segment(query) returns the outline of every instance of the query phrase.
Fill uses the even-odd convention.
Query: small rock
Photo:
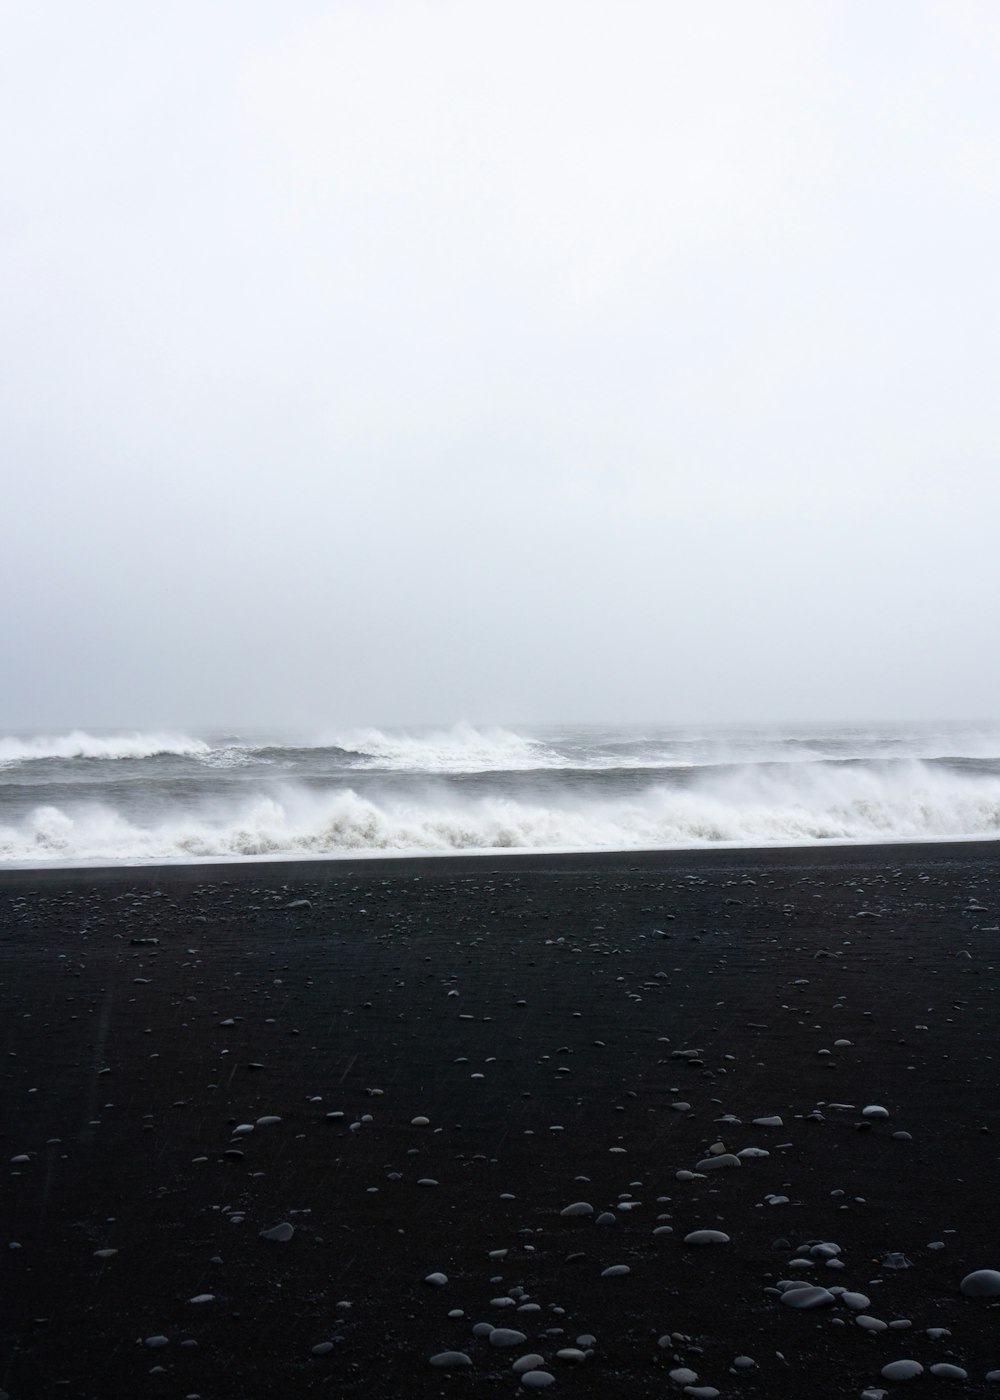
[[[457,1351],[446,1351],[430,1357],[430,1362],[432,1366],[444,1368],[464,1367],[473,1365],[471,1359],[466,1353]]]
[[[968,1297],[990,1297],[1000,1295],[1000,1272],[993,1270],[985,1269],[972,1272],[963,1278],[960,1285],[961,1292]]]
[[[521,1345],[527,1340],[525,1334],[513,1329],[503,1328],[491,1328],[489,1336],[490,1345],[502,1348]]]
[[[724,1232],[712,1229],[698,1229],[685,1236],[683,1241],[685,1245],[706,1246],[729,1243],[731,1237]]]
[[[924,1367],[918,1362],[911,1359],[902,1359],[888,1364],[882,1367],[881,1372],[882,1377],[891,1381],[901,1381],[915,1378],[923,1373]]]
[[[782,1293],[780,1301],[786,1306],[797,1309],[810,1309],[822,1306],[830,1306],[836,1302],[835,1296],[822,1286],[807,1286],[791,1288]]]
[[[260,1231],[260,1238],[268,1241],[279,1242],[286,1242],[292,1239],[295,1232],[294,1226],[287,1222],[281,1222],[276,1226],[264,1231]]]

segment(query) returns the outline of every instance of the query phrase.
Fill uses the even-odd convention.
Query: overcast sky
[[[172,0],[5,0],[0,7],[0,539],[0,728],[78,725],[315,724],[996,716],[1000,710],[1000,7],[992,0],[712,0]]]

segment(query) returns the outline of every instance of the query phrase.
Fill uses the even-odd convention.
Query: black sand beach
[[[902,1358],[922,1364],[922,1389],[1000,1394],[1000,1298],[965,1298],[959,1283],[971,1270],[1000,1269],[998,1010],[1000,863],[996,844],[929,845],[16,872],[0,873],[5,1239],[0,1384],[11,1397],[477,1396],[527,1393],[512,1363],[533,1352],[554,1396],[644,1396],[853,1397],[870,1387],[895,1389],[880,1368]],[[783,1305],[778,1285],[801,1277],[836,1294],[810,1309]],[[523,1333],[523,1343],[500,1347],[478,1323]],[[698,1164],[750,1148],[763,1150],[717,1170]],[[713,1246],[683,1243],[702,1228],[729,1236]],[[472,1364],[432,1366],[431,1357],[462,1353]],[[295,1228],[285,1242],[260,1237],[283,1222]],[[941,1364],[967,1372],[968,1380],[930,1373]]]

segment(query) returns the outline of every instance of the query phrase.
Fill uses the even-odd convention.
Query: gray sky
[[[699,4],[669,0],[173,0],[7,0],[0,8],[0,444],[3,512],[0,727],[281,722],[314,724],[587,719],[686,720],[997,715],[1000,678],[1000,9],[994,0],[800,0]]]

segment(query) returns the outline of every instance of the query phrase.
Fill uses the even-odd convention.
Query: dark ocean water
[[[136,861],[503,849],[616,849],[699,846],[725,842],[750,845],[1000,836],[1000,726],[880,724],[797,727],[476,729],[464,724],[442,731],[361,731],[327,735],[127,733],[0,736],[0,863]]]

